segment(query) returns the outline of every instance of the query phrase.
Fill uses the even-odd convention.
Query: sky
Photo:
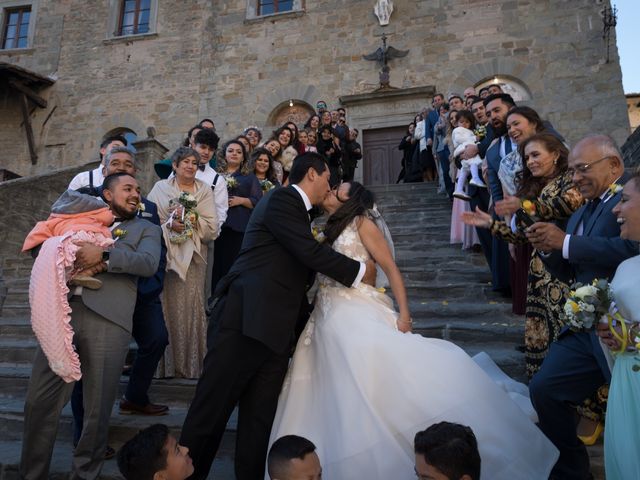
[[[612,4],[616,6],[618,10],[618,19],[616,29],[618,51],[622,70],[623,86],[625,93],[640,93],[640,52],[638,52],[638,46],[640,43],[640,0],[612,0]]]

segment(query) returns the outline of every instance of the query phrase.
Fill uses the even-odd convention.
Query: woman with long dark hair
[[[518,147],[523,158],[524,168],[517,176],[518,189],[514,197],[509,197],[496,203],[496,213],[501,216],[513,215],[524,206],[524,212],[535,221],[553,222],[563,228],[571,214],[583,204],[583,198],[573,183],[571,176],[567,171],[568,165],[568,149],[558,138],[549,133],[539,133],[529,138]],[[531,378],[539,369],[548,351],[550,343],[556,340],[562,324],[564,300],[570,288],[567,284],[550,275],[540,257],[541,253],[534,249],[530,258],[525,319],[525,357],[527,374]],[[511,243],[528,243],[524,231],[527,225],[521,221],[516,222],[519,229],[514,232],[511,227],[503,221],[493,220],[489,214],[478,209],[474,212],[465,212],[462,217],[465,223],[478,227],[491,229],[491,233]]]
[[[221,232],[214,245],[214,259],[211,286],[212,297],[218,281],[227,273],[239,253],[248,221],[254,207],[262,197],[262,191],[259,181],[251,169],[248,156],[243,144],[237,140],[231,140],[225,144],[218,158],[218,173],[224,176],[227,184],[229,207],[226,220],[222,226]]]
[[[526,301],[527,297],[529,265],[533,248],[528,242],[515,244],[509,242],[510,260],[510,281],[512,289],[512,312],[523,316],[526,312]],[[520,145],[537,133],[545,131],[544,123],[536,111],[529,107],[519,106],[511,109],[508,113],[505,121],[510,138],[515,145]],[[498,173],[503,189],[503,198],[508,199],[512,197],[517,197],[520,176],[523,170],[522,156],[520,149],[516,148],[501,160]],[[511,224],[511,215],[507,214],[504,219],[507,224]]]
[[[319,455],[323,460],[323,474],[330,479],[365,478],[369,480],[386,480],[397,477],[408,478],[414,466],[413,438],[416,431],[444,419],[470,426],[476,435],[482,459],[482,478],[547,478],[557,458],[557,450],[504,391],[514,384],[507,376],[499,377],[503,384],[499,387],[463,350],[448,341],[409,334],[412,324],[402,275],[395,264],[390,243],[381,230],[386,230],[375,209],[373,194],[356,181],[342,184],[326,196],[323,206],[330,215],[324,231],[325,241],[336,251],[359,261],[375,260],[385,273],[399,308],[398,314],[383,289],[361,283],[349,288],[323,275],[318,275],[319,287],[313,312],[299,339],[291,365],[283,386],[271,432],[271,443],[284,434],[295,434],[314,439]],[[313,415],[300,415],[311,408]]]

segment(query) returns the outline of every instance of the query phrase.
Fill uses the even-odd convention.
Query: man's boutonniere
[[[313,226],[312,229],[312,233],[314,238],[318,243],[322,243],[325,239],[325,235],[324,234],[323,229],[317,226]]]
[[[117,240],[125,237],[127,233],[127,230],[121,228],[117,228],[113,231],[113,235],[116,239]]]
[[[228,190],[230,190],[234,189],[238,187],[238,182],[236,178],[231,176],[230,176],[226,178],[227,186]]]
[[[614,183],[609,186],[609,191],[611,196],[615,195],[615,194],[619,193],[623,190],[623,186],[619,184],[615,183]]]
[[[525,212],[529,215],[531,216],[535,216],[536,214],[536,207],[535,203],[529,200],[525,200],[523,201],[522,202],[522,207]]]
[[[145,204],[143,202],[139,202],[137,208],[137,215],[139,215],[146,210]]]

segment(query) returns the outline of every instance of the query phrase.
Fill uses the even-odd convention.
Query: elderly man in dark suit
[[[161,251],[161,231],[159,227],[136,216],[140,199],[139,188],[136,179],[124,172],[107,177],[103,185],[103,195],[116,217],[115,225],[123,232],[110,251],[103,251],[100,247],[88,244],[80,248],[76,255],[76,266],[81,269],[91,268],[103,284],[99,290],[75,289],[69,301],[71,309],[71,324],[74,330],[73,342],[80,359],[83,382],[85,414],[83,431],[74,453],[72,478],[94,479],[98,477],[103,464],[108,434],[108,422],[117,393],[119,378],[127,351],[132,328],[132,318],[136,302],[138,277],[154,276],[158,267]],[[25,403],[24,432],[19,477],[28,480],[47,479],[61,411],[70,398],[74,384],[65,382],[52,371],[42,350],[38,347]]]
[[[569,171],[573,173],[573,180],[582,195],[588,202],[570,217],[566,233],[552,223],[536,223],[529,228],[527,235],[534,247],[540,251],[547,252],[542,258],[552,274],[566,281],[589,283],[594,279],[611,279],[618,265],[626,259],[638,254],[638,243],[621,239],[619,226],[612,210],[620,200],[620,193],[610,190],[610,184],[626,182],[622,155],[612,139],[602,135],[592,135],[578,142],[571,152],[569,159]],[[560,451],[560,457],[550,477],[565,480],[585,480],[591,478],[588,455],[585,447],[577,437],[574,406],[591,396],[602,385],[610,381],[611,374],[595,331],[575,332],[566,328],[552,345],[540,371],[534,376],[530,384],[531,397],[539,418],[539,426]]]
[[[208,349],[194,398],[184,423],[180,443],[189,447],[196,471],[190,478],[203,480],[207,477],[232,411],[239,404],[235,467],[237,480],[263,479],[270,431],[276,410],[279,393],[287,370],[289,354],[294,340],[295,327],[303,302],[307,283],[312,272],[318,271],[348,286],[356,286],[365,274],[375,272],[375,266],[353,260],[332,250],[328,245],[316,242],[311,232],[309,212],[313,205],[319,205],[329,192],[329,170],[322,156],[316,153],[305,153],[295,159],[289,178],[292,186],[273,190],[258,203],[250,219],[239,255],[230,271],[218,284],[215,295],[218,300],[213,309],[208,329]]]

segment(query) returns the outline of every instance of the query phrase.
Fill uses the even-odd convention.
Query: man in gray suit
[[[161,251],[161,230],[157,225],[136,217],[140,196],[139,184],[130,174],[118,173],[107,177],[103,184],[103,196],[116,218],[112,230],[116,227],[122,232],[110,252],[88,243],[79,249],[76,256],[76,266],[82,269],[91,267],[103,284],[99,290],[78,289],[70,291],[71,322],[74,332],[73,342],[80,359],[84,393],[85,418],[83,431],[74,453],[72,479],[97,479],[102,467],[108,436],[108,422],[117,393],[119,380],[131,336],[132,320],[136,299],[138,277],[148,277],[154,275],[158,267]],[[38,348],[34,362],[24,409],[24,431],[19,478],[31,480],[47,479],[61,411],[69,400],[74,384],[65,382],[52,371],[42,350]]]

